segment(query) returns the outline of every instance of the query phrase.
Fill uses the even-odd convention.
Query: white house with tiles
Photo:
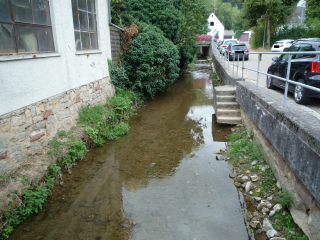
[[[215,12],[212,12],[209,17],[208,20],[208,21],[210,32],[206,33],[209,35],[213,36],[213,37],[217,34],[219,36],[219,40],[223,40],[224,38],[224,27],[222,23],[220,21],[215,14]]]
[[[55,135],[58,130],[68,130],[76,122],[78,109],[81,104],[92,104],[105,102],[107,97],[113,96],[114,88],[110,81],[107,59],[111,57],[109,6],[108,0],[41,0],[35,1],[7,0],[0,0],[0,174],[20,165],[32,154],[34,154]]]

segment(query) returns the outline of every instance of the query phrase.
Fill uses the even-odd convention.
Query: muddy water
[[[94,149],[73,170],[73,174],[64,174],[64,185],[54,187],[54,194],[49,198],[40,214],[33,216],[26,222],[18,227],[9,239],[68,239],[149,240],[209,240],[255,239],[248,232],[245,217],[245,203],[241,194],[237,191],[228,175],[231,169],[225,161],[216,161],[214,152],[225,146],[225,136],[230,133],[230,128],[215,124],[214,117],[212,84],[209,79],[210,65],[200,61],[196,70],[191,74],[184,74],[153,100],[146,103],[130,121],[130,133],[115,142],[109,142],[103,147]]]

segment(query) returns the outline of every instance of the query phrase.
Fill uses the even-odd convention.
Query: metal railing
[[[257,70],[245,67],[244,66],[244,58],[242,55],[242,67],[241,65],[242,73],[242,81],[244,81],[243,72],[244,74],[244,69],[249,70],[255,72],[257,72],[257,79],[256,88],[258,91],[259,81],[259,74],[261,74],[275,78],[285,82],[285,92],[284,96],[283,107],[286,107],[287,98],[289,86],[289,83],[296,85],[301,86],[308,89],[313,90],[320,93],[320,88],[316,88],[305,84],[294,81],[289,79],[291,67],[292,54],[293,55],[299,54],[304,55],[310,55],[312,52],[312,55],[316,55],[320,54],[320,51],[309,51],[307,52],[286,52],[282,53],[276,52],[259,52],[247,53],[250,54],[257,54],[259,55],[258,60],[258,65]],[[284,78],[271,74],[263,72],[260,71],[260,63],[262,58],[262,54],[271,54],[275,55],[284,54],[288,54],[289,56],[288,61],[288,65],[287,69],[286,78]],[[230,69],[230,65],[234,66],[233,67],[233,72],[232,74],[238,78],[239,62],[239,54],[237,60],[237,64],[234,63],[234,58],[232,64],[230,64],[229,55],[229,50],[227,54],[222,55],[217,48],[217,46],[214,42],[212,46],[212,51],[216,53],[220,62],[223,61],[223,65],[225,66],[227,60],[228,64],[228,70]],[[237,69],[236,76],[234,73],[234,69],[236,65]]]

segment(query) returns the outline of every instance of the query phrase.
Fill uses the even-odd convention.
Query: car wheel
[[[274,89],[274,85],[272,84],[272,80],[271,76],[268,76],[267,74],[266,85],[268,89]],[[273,74],[270,72],[268,72],[268,74]]]
[[[249,60],[249,56],[246,58],[245,59],[246,61]]]
[[[294,94],[294,99],[296,103],[301,104],[306,104],[310,102],[311,100],[311,98],[307,96],[307,89],[302,87],[303,86],[295,85]],[[305,84],[304,78],[303,80],[302,78],[297,81],[297,82]]]

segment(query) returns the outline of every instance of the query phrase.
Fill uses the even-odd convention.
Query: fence
[[[244,74],[244,69],[249,70],[255,72],[257,72],[257,79],[256,88],[258,91],[259,81],[259,75],[261,74],[275,78],[285,82],[285,92],[284,96],[283,107],[286,107],[287,97],[289,85],[289,83],[303,87],[320,93],[320,89],[304,84],[291,80],[289,78],[291,67],[292,54],[293,55],[297,54],[306,55],[310,55],[310,53],[316,54],[320,54],[320,51],[310,51],[306,52],[285,52],[285,54],[289,54],[288,65],[287,69],[286,78],[284,78],[271,74],[263,72],[260,71],[260,62],[262,58],[262,54],[279,54],[279,52],[261,52],[247,53],[250,54],[257,54],[259,55],[258,60],[258,65],[257,70],[245,67],[244,64],[244,57],[242,57],[242,67],[241,65],[242,73],[242,81],[244,81],[243,72]],[[228,64],[228,71],[230,67],[231,64],[233,67],[233,74],[235,77],[234,71],[235,66],[237,68],[236,73],[236,78],[238,78],[239,64],[239,56],[238,54],[237,64],[234,63],[230,64],[229,57],[229,50],[227,54],[221,55],[215,43],[213,43],[212,50],[214,52],[218,55],[219,62],[223,61],[223,65],[225,66],[227,60]]]

